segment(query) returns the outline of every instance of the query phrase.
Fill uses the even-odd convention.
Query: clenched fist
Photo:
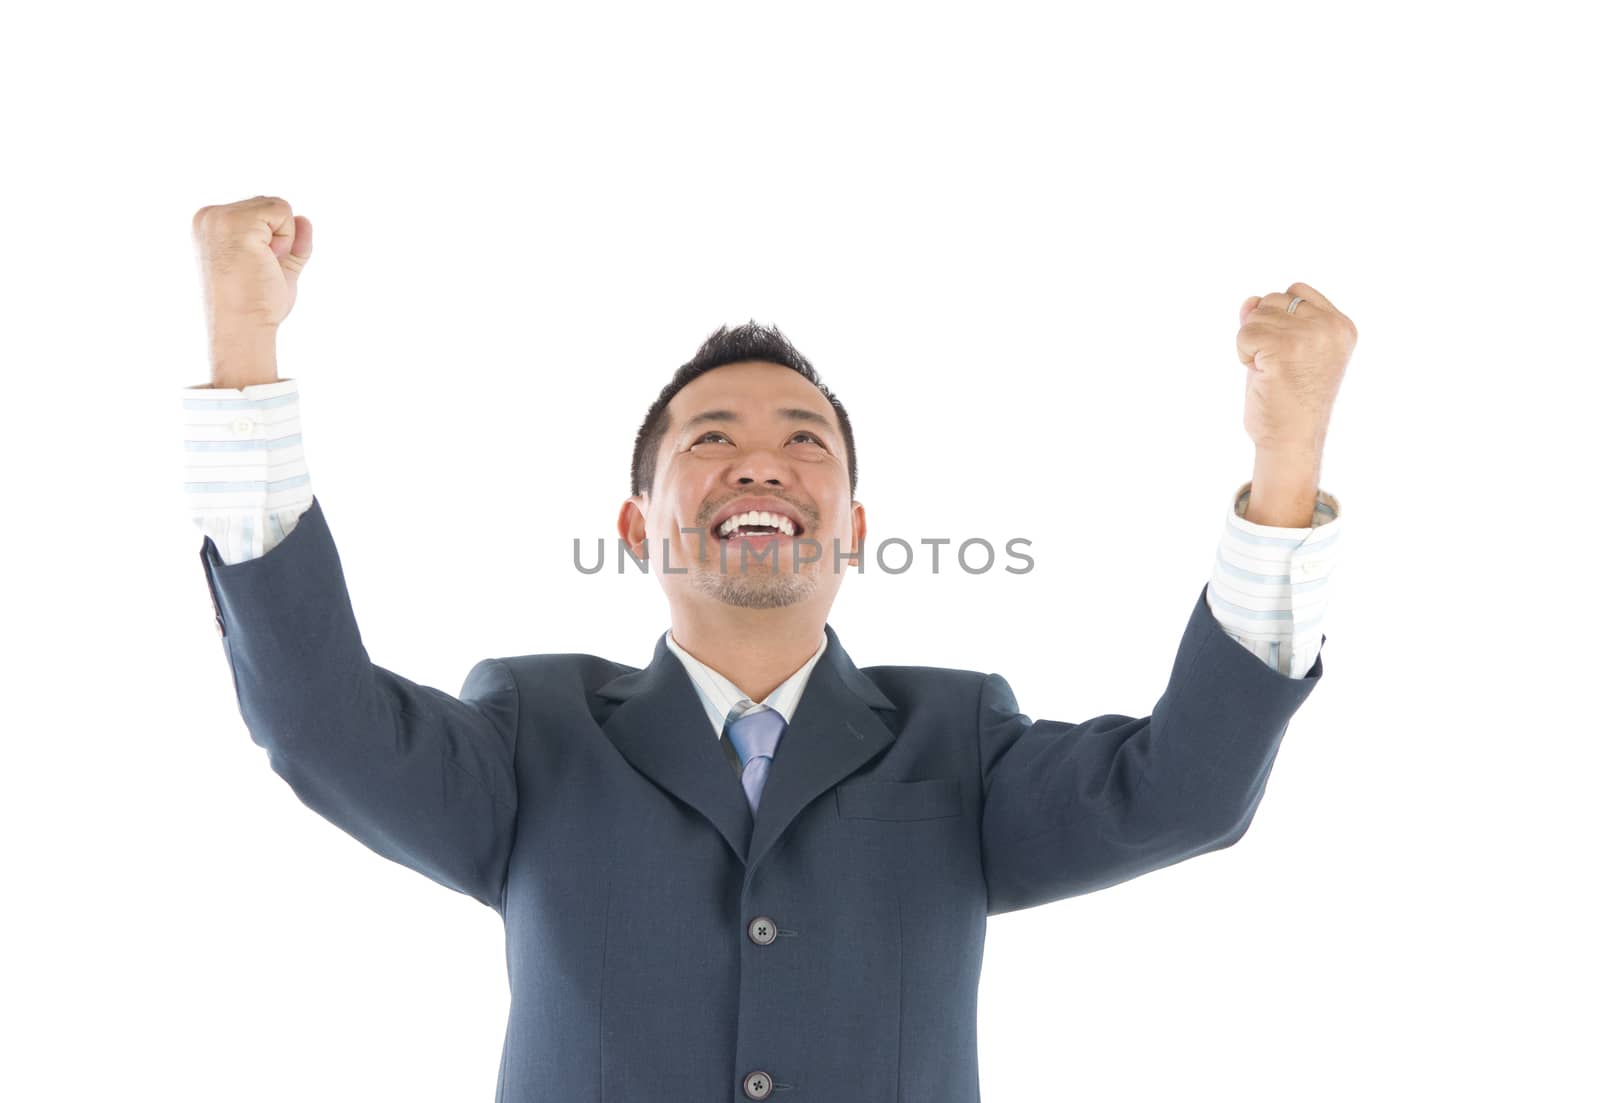
[[[1296,282],[1283,292],[1251,297],[1242,304],[1237,342],[1238,357],[1247,370],[1244,424],[1259,453],[1319,456],[1327,433],[1334,399],[1357,340],[1357,327],[1323,295],[1305,283]],[[1303,299],[1291,315],[1285,311],[1296,295]]]
[[[240,387],[276,379],[275,332],[295,302],[297,279],[312,253],[312,227],[308,218],[294,215],[288,203],[279,197],[258,196],[225,205],[203,207],[193,215],[192,227],[200,268],[211,351],[213,387]]]

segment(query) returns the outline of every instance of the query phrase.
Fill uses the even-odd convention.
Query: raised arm
[[[978,729],[984,776],[982,855],[989,893],[989,915],[1013,911],[1100,889],[1239,840],[1253,817],[1289,719],[1317,685],[1324,669],[1320,653],[1305,677],[1293,678],[1275,671],[1227,634],[1210,611],[1202,588],[1180,642],[1166,689],[1148,716],[1106,714],[1080,722],[1033,720],[1019,711],[1012,689],[1001,675],[989,674],[980,694]]]
[[[518,691],[512,671],[500,660],[486,659],[470,669],[458,698],[372,664],[362,642],[331,533],[310,487],[299,448],[293,382],[276,378],[275,331],[292,306],[297,275],[310,255],[310,222],[272,196],[197,211],[192,225],[200,258],[212,358],[212,386],[186,388],[186,494],[204,535],[200,554],[243,719],[252,737],[301,801],[374,851],[501,911],[517,803],[514,760],[518,719]]]
[[[1330,544],[1334,531],[1316,532],[1337,513],[1337,502],[1318,490],[1322,452],[1337,391],[1358,337],[1355,324],[1316,289],[1297,281],[1282,292],[1250,297],[1241,305],[1236,354],[1245,371],[1245,427],[1257,449],[1245,524],[1230,524],[1229,534],[1259,553],[1220,556],[1214,574],[1222,594],[1203,587],[1181,640],[1165,691],[1148,716],[1102,715],[1083,722],[1035,721],[1023,715],[1006,680],[991,673],[981,687],[977,723],[984,776],[982,851],[992,915],[1103,888],[1239,840],[1254,816],[1288,721],[1321,679],[1323,635],[1305,613],[1311,583],[1321,586],[1325,566],[1305,546]]]
[[[500,911],[517,807],[514,759],[518,718],[518,690],[512,671],[500,660],[485,659],[469,671],[458,697],[414,682],[371,662],[360,637],[335,545],[317,499],[292,531],[267,555],[233,565],[223,565],[209,536],[200,550],[242,716],[254,742],[266,749],[271,767],[289,784],[301,801],[374,851]]]

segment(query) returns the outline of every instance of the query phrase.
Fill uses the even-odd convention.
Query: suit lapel
[[[747,876],[801,810],[892,744],[895,737],[874,709],[893,710],[894,706],[871,681],[854,666],[830,626],[824,626],[829,644],[811,674],[792,720],[779,743],[762,792],[747,858]]]
[[[603,731],[632,766],[660,787],[696,809],[717,828],[735,854],[743,861],[753,818],[738,778],[734,775],[709,726],[708,719],[685,668],[667,646],[665,631],[657,642],[652,660],[646,668],[622,674],[593,691],[599,697],[622,702],[603,723]]]
[[[855,667],[830,626],[824,626],[828,644],[811,674],[769,770],[757,815],[752,817],[745,794],[708,727],[707,717],[687,673],[661,634],[649,667],[621,675],[595,690],[598,697],[622,702],[603,723],[603,730],[627,761],[653,782],[696,809],[718,829],[734,853],[752,869],[802,809],[889,746],[896,737],[874,710],[893,710],[893,704]]]

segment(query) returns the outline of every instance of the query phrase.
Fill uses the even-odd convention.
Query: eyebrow
[[[740,420],[734,411],[723,409],[715,409],[700,413],[687,420],[682,427],[685,432],[700,424],[711,422],[736,422]],[[831,431],[832,427],[829,419],[811,410],[803,408],[779,408],[776,413],[791,420],[817,424]]]

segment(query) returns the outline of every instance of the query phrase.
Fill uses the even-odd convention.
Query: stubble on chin
[[[720,571],[713,565],[693,572],[692,581],[695,590],[726,604],[748,608],[779,608],[807,600],[815,590],[816,580],[810,575],[775,571],[757,574]]]

